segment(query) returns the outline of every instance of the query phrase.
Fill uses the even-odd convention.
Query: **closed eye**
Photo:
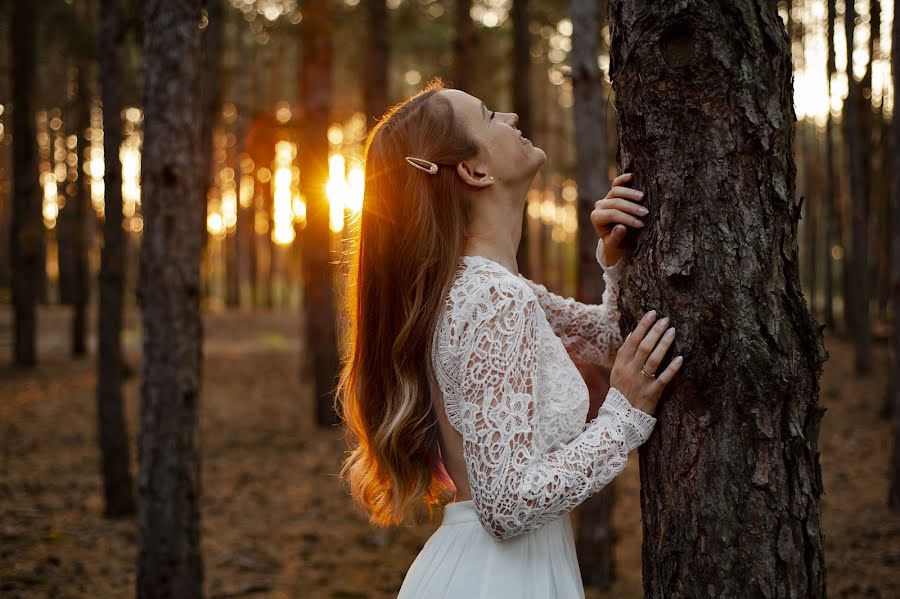
[[[490,120],[493,120],[494,116],[497,113],[494,111],[493,110],[490,118]]]

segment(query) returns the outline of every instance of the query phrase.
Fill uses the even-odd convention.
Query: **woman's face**
[[[460,90],[446,89],[438,92],[446,96],[452,104],[457,115],[466,125],[482,150],[477,157],[466,161],[457,169],[470,184],[474,181],[484,181],[486,185],[492,184],[509,185],[523,182],[528,186],[547,158],[543,150],[534,146],[517,128],[518,116],[514,113],[495,112],[480,100]]]

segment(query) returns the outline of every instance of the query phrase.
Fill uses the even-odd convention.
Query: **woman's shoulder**
[[[533,290],[521,276],[515,274],[499,263],[479,255],[463,255],[460,259],[460,264],[449,293],[448,302],[450,311],[470,322],[479,320],[483,317],[492,315],[501,310],[510,309],[523,310],[531,301],[538,301]]]

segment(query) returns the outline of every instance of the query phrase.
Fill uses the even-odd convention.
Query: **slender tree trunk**
[[[834,295],[834,259],[832,255],[832,249],[839,240],[837,233],[837,225],[838,213],[836,205],[836,195],[833,140],[834,136],[834,129],[829,100],[829,109],[827,115],[825,138],[825,177],[824,204],[826,211],[826,215],[824,247],[824,324],[834,332],[835,322],[833,299]],[[827,63],[828,95],[830,100],[832,93],[831,79],[836,71],[833,40],[834,36],[835,0],[827,0]]]
[[[36,304],[38,300],[44,268],[44,230],[42,216],[42,194],[39,186],[35,120],[32,102],[34,95],[34,79],[37,68],[36,59],[36,4],[32,2],[14,2],[12,10],[11,45],[15,58],[12,62],[12,97],[14,109],[12,120],[14,138],[13,151],[13,202],[10,227],[10,257],[12,281],[12,298],[14,313],[14,362],[21,367],[34,367],[37,361],[36,336]]]
[[[473,81],[469,74],[475,70],[475,66],[473,62],[475,33],[474,24],[470,15],[473,0],[455,0],[455,23],[453,87],[471,93],[475,92],[472,88]]]
[[[892,284],[893,320],[893,349],[891,373],[891,391],[893,406],[893,444],[890,486],[888,504],[893,512],[900,514],[900,373],[900,318],[900,120],[895,116],[891,123],[891,133],[893,141],[892,166],[892,230],[891,243],[892,265],[891,276]],[[900,30],[895,19],[892,31],[892,74],[894,89],[900,89]],[[894,16],[900,14],[900,0],[894,0]]]
[[[300,79],[300,96],[306,109],[303,130],[305,152],[301,152],[300,171],[305,174],[304,184],[307,200],[307,225],[305,233],[305,319],[307,330],[307,351],[311,353],[315,382],[316,420],[321,427],[339,423],[333,404],[339,365],[333,291],[334,277],[331,256],[331,233],[329,225],[329,204],[324,189],[328,174],[328,150],[327,131],[329,124],[331,103],[333,43],[332,38],[332,13],[330,3],[323,2],[311,5],[304,14],[302,37],[303,49],[303,67]]]
[[[862,150],[862,136],[867,130],[863,118],[869,102],[862,97],[861,85],[852,74],[852,68],[848,66],[848,94],[846,99],[845,132],[849,170],[849,189],[851,224],[851,244],[848,294],[850,320],[848,327],[853,340],[855,353],[855,369],[858,374],[870,373],[872,366],[871,334],[869,320],[869,296],[868,237],[867,230],[869,209],[868,184]],[[853,2],[846,2],[845,25],[848,47],[852,49],[856,14]]]
[[[208,241],[207,222],[208,194],[210,189],[215,183],[215,163],[213,159],[213,134],[221,109],[221,70],[223,23],[224,18],[222,0],[202,0],[207,12],[207,25],[201,32],[201,48],[202,64],[200,89],[201,109],[198,115],[201,145],[198,152],[200,160],[197,171],[199,182],[198,207],[201,213],[198,229],[205,251]]]
[[[878,215],[873,218],[873,225],[878,224],[872,229],[877,229],[876,240],[877,273],[875,273],[877,284],[877,298],[878,306],[876,320],[885,321],[889,318],[889,308],[892,300],[891,281],[891,269],[890,250],[892,234],[891,229],[891,221],[892,215],[890,193],[890,178],[887,165],[890,159],[890,138],[889,127],[884,104],[884,96],[875,113],[878,142],[875,150],[878,164],[877,171],[873,176],[874,183],[877,187],[877,191],[874,195],[879,204]]]
[[[817,187],[817,178],[815,174],[815,163],[817,159],[817,145],[815,137],[815,124],[804,123],[801,134],[803,138],[802,150],[804,157],[803,161],[805,186],[805,202],[804,229],[806,250],[805,254],[806,262],[805,266],[808,291],[808,302],[811,314],[815,317],[816,313],[817,270],[818,250],[817,246],[818,216],[817,204],[820,200]]]
[[[797,230],[800,208],[795,202],[794,122],[789,40],[774,3],[700,1],[692,4],[610,0],[611,72],[619,121],[618,163],[634,165],[635,187],[644,190],[648,213],[622,280],[623,331],[631,331],[648,309],[673,317],[679,335],[657,371],[667,368],[671,357],[684,354],[685,364],[664,394],[656,415],[658,422],[651,438],[640,449],[644,592],[649,597],[825,597],[825,577],[819,502],[822,486],[817,444],[822,409],[818,404],[818,382],[825,353],[820,330],[811,317],[800,287]]]
[[[531,41],[529,27],[530,20],[529,11],[529,0],[518,0],[513,2],[511,8],[513,27],[513,111],[519,116],[517,126],[525,136],[530,138],[533,134],[531,120],[531,83],[530,78],[531,58],[530,51]],[[528,217],[526,204],[524,210],[521,237],[516,257],[518,269],[524,276],[532,277],[532,270],[529,263]]]
[[[601,21],[596,0],[571,0],[570,9],[573,26],[571,59],[571,77],[573,86],[575,133],[578,230],[577,294],[579,301],[596,304],[602,301],[604,283],[596,261],[597,236],[590,219],[595,204],[606,195],[609,189],[606,166],[608,162],[605,116],[603,112],[602,77],[597,61]],[[613,483],[579,506],[576,539],[579,564],[584,583],[604,589],[608,589],[614,576],[612,554],[614,535],[611,519],[615,493]],[[598,372],[589,372],[585,378],[594,394],[604,388],[608,391],[608,380]]]
[[[203,567],[200,549],[200,451],[197,427],[202,371],[202,341],[200,261],[202,240],[198,233],[201,212],[197,207],[201,145],[197,114],[202,110],[197,81],[201,74],[200,28],[201,0],[148,0],[144,5],[144,133],[142,171],[142,207],[145,224],[141,249],[139,298],[143,323],[143,349],[141,395],[141,428],[139,449],[137,598],[198,598],[203,596]]]
[[[98,36],[98,52],[103,118],[105,170],[104,219],[99,283],[97,381],[97,425],[105,499],[104,513],[109,517],[130,516],[135,510],[133,483],[130,468],[130,452],[126,424],[123,412],[122,385],[123,362],[121,346],[121,334],[123,318],[125,249],[122,212],[121,169],[119,150],[122,138],[121,57],[124,35],[123,8],[121,0],[102,0]]]
[[[72,357],[81,357],[86,354],[87,312],[89,286],[88,281],[89,273],[87,257],[87,245],[88,237],[87,226],[88,206],[90,202],[90,188],[83,166],[89,158],[87,150],[88,143],[86,132],[90,125],[90,94],[87,84],[88,57],[79,55],[75,59],[75,92],[72,98],[72,129],[77,141],[76,151],[77,155],[76,170],[79,179],[72,183],[72,193],[66,192],[67,202],[60,211],[57,226],[60,302],[73,307],[71,324],[70,349]]]
[[[0,288],[11,289],[10,252],[11,246],[7,241],[9,237],[9,229],[11,217],[11,187],[9,183],[9,174],[0,192],[0,240],[4,240],[0,244]],[[0,72],[11,73],[10,23],[11,10],[0,11],[0,56]],[[9,161],[10,150],[8,144],[0,144],[0,166],[7,174],[12,171]],[[0,80],[0,97],[12,97],[8,76]],[[8,124],[8,118],[3,121]]]
[[[235,197],[235,220],[234,231],[227,235],[224,240],[224,249],[226,256],[226,305],[230,308],[240,308],[241,239],[244,233],[241,215],[242,209],[240,203],[240,181],[241,175],[240,160],[241,152],[240,145],[233,150],[231,165],[234,175]],[[244,135],[237,135],[237,139],[242,139]]]
[[[367,9],[367,67],[364,76],[364,102],[367,120],[367,129],[373,127],[376,119],[380,118],[388,108],[389,56],[389,21],[386,0],[370,0],[366,3]]]

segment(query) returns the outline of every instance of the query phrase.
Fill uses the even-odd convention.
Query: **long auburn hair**
[[[441,79],[433,79],[416,95],[390,108],[367,136],[365,147],[365,184],[362,209],[351,244],[344,314],[347,323],[341,369],[334,402],[342,419],[349,449],[340,473],[356,502],[369,514],[370,523],[382,526],[401,524],[411,516],[417,523],[432,515],[434,508],[444,503],[454,487],[439,458],[436,421],[431,398],[435,380],[431,365],[433,336],[445,296],[453,280],[471,216],[462,181],[455,173],[455,164],[478,154],[479,148],[447,99],[436,93],[445,88]],[[439,164],[439,171],[433,175],[413,167],[404,159],[409,155]]]

